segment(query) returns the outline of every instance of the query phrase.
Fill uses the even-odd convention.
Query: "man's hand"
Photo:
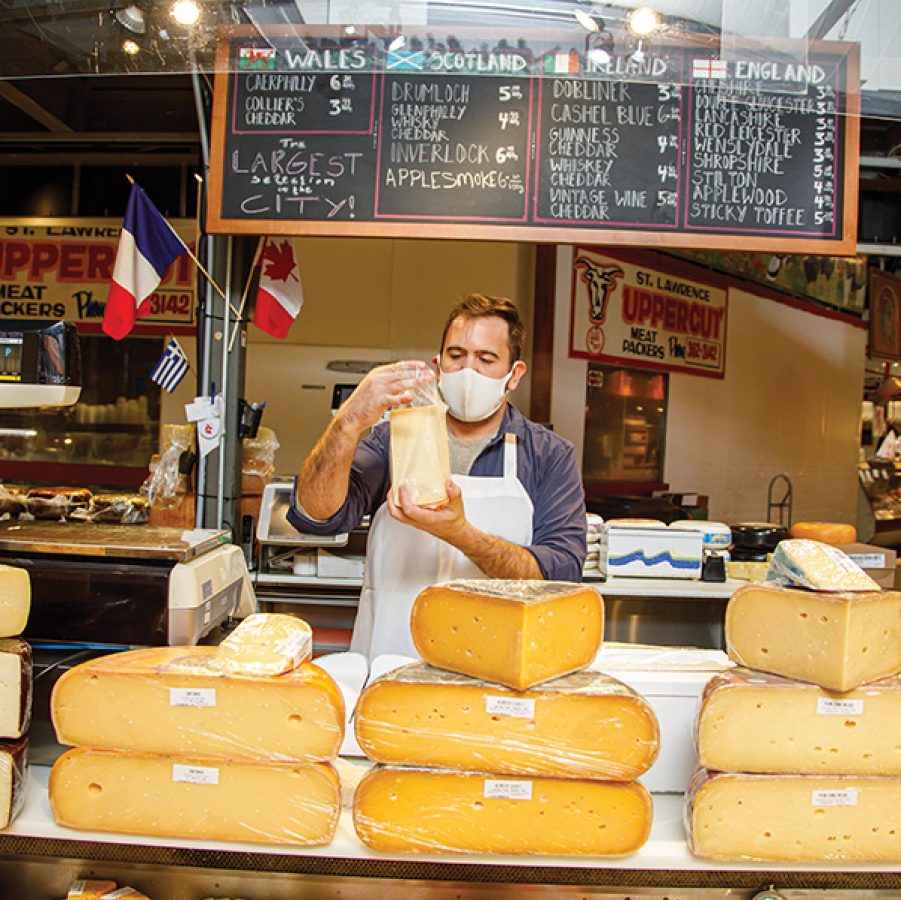
[[[413,400],[414,389],[433,380],[435,376],[433,370],[424,362],[413,360],[388,364],[370,370],[336,414],[336,420],[339,426],[359,435],[377,423],[390,407],[406,405]]]
[[[398,491],[400,503],[396,504],[393,497],[394,491],[390,490],[387,497],[387,504],[391,515],[397,520],[425,531],[455,546],[461,541],[468,525],[466,520],[463,502],[460,488],[452,479],[448,479],[445,486],[449,501],[437,508],[420,506],[412,502],[406,487],[401,486]]]

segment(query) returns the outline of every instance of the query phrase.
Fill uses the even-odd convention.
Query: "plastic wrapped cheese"
[[[855,543],[857,539],[857,534],[855,526],[845,523],[817,522],[795,522],[790,529],[791,539],[807,539],[822,542],[831,545],[838,545]]]
[[[297,616],[275,613],[255,613],[246,617],[222,642],[215,650],[213,666],[228,673],[265,676],[283,674],[309,660],[312,654],[313,636],[309,624]]]
[[[817,684],[824,688],[837,691],[850,691],[862,684],[898,674],[901,670],[901,592],[888,591],[832,593],[750,584],[737,589],[728,602],[725,617],[725,640],[729,656],[742,666]]]
[[[117,889],[117,882],[105,880],[78,879],[71,884],[68,890],[66,900],[103,900],[104,896]]]
[[[695,775],[686,797],[686,821],[690,851],[700,857],[724,861],[834,862],[901,862],[901,778],[713,773],[700,769]]]
[[[520,690],[585,667],[592,661],[602,641],[604,618],[603,600],[595,589],[572,583],[536,580],[457,580],[425,589],[416,598],[411,615],[411,632],[415,647],[425,661],[435,666]]]
[[[612,677],[593,671],[576,672],[544,683],[523,693],[419,663],[397,669],[369,684],[359,699],[354,717],[357,740],[367,756],[380,763],[434,767],[503,774],[603,779],[625,781],[640,777],[655,761],[658,749],[658,722],[649,704],[635,692]]]
[[[30,612],[31,594],[30,575],[26,569],[18,567],[0,564],[0,637],[19,636],[25,629]]]
[[[32,657],[30,645],[17,638],[2,638],[0,642],[0,739],[20,738],[27,730],[31,721],[32,698]]]
[[[325,761],[335,758],[344,736],[344,707],[340,691],[330,676],[310,663],[279,676],[229,675],[210,667],[211,647],[159,647],[113,654],[73,667],[56,682],[51,698],[51,716],[58,740],[64,744],[105,749],[171,753],[194,753],[230,757],[245,757],[287,761]]]
[[[838,592],[879,590],[880,586],[843,552],[835,547],[819,541],[802,539],[788,539],[778,543],[771,557],[767,580],[783,586],[795,586],[820,591]]]
[[[354,798],[354,824],[358,837],[373,850],[394,853],[483,853],[529,855],[553,855],[624,856],[636,852],[648,839],[652,818],[651,797],[640,784],[553,778],[517,779],[481,774],[432,769],[376,767],[362,779]]]
[[[0,741],[0,829],[6,828],[20,812],[25,800],[25,776],[27,757],[28,737],[24,736],[16,740],[8,740]]]
[[[901,678],[884,679],[841,695],[804,682],[736,667],[711,679],[703,692],[697,724],[698,763],[707,769],[756,773],[874,775],[901,776]]]
[[[391,478],[394,503],[399,503],[398,491],[401,486],[405,487],[412,502],[422,506],[437,506],[447,502],[446,482],[450,475],[449,448],[446,424],[446,407],[439,402],[428,405],[394,409],[389,414]]]
[[[340,814],[340,786],[333,768],[327,764],[290,764],[221,759],[195,755],[173,756],[76,748],[63,754],[52,767],[49,782],[50,805],[57,824],[75,829],[155,836],[276,844],[321,845],[331,842]]]

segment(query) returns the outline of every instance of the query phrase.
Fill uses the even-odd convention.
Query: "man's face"
[[[513,362],[508,342],[509,326],[505,320],[496,316],[473,318],[457,317],[448,329],[440,360],[440,366],[446,372],[450,373],[469,367],[484,375],[494,378],[501,378],[509,373]]]

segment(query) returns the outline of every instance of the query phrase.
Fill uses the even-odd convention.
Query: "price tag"
[[[209,785],[218,785],[219,781],[219,768],[207,767],[191,766],[179,764],[173,764],[172,773],[172,780],[174,782]]]
[[[535,700],[501,696],[486,696],[485,701],[486,714],[506,717],[530,719],[535,718]]]
[[[864,569],[887,568],[885,554],[873,553],[875,554],[848,554],[849,558],[859,566]]]
[[[817,699],[817,714],[822,715],[855,716],[861,716],[864,712],[864,702],[862,699],[854,700],[847,700],[832,698],[824,698],[822,697]]]
[[[170,688],[170,706],[177,707],[216,707],[216,690],[213,688],[208,689]]]
[[[307,656],[311,648],[312,640],[312,635],[308,632],[297,631],[292,634],[281,641],[276,645],[276,652],[298,662]]]
[[[858,805],[858,798],[859,790],[854,788],[844,790],[824,791],[816,790],[812,791],[812,805],[819,807],[853,807]]]
[[[484,783],[484,798],[491,798],[510,799],[517,800],[531,800],[533,783],[529,781],[518,781],[486,779]]]

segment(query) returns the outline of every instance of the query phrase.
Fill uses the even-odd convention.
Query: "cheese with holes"
[[[32,703],[32,657],[30,645],[17,638],[2,638],[0,642],[0,739],[19,738],[26,732],[30,723]]]
[[[813,540],[789,539],[778,543],[771,556],[767,579],[784,586],[796,586],[818,591],[846,592],[880,590],[879,585],[842,551],[828,544]]]
[[[245,618],[229,636],[216,648],[213,661],[215,667],[227,673],[265,676],[280,675],[293,669],[310,659],[313,645],[312,631],[308,623],[296,616],[276,613],[255,613]]]
[[[604,620],[603,598],[593,588],[571,583],[536,580],[457,580],[425,589],[416,597],[411,616],[411,632],[415,647],[425,661],[437,667],[523,690],[539,683],[585,667],[594,659],[602,640]]]
[[[901,862],[901,778],[711,773],[699,769],[686,796],[690,850],[697,856],[721,861],[842,862]]]
[[[50,805],[57,824],[74,829],[154,836],[280,844],[321,845],[332,841],[340,811],[340,786],[333,768],[327,764],[264,763],[189,755],[169,756],[78,748],[67,751],[54,763],[49,780]]]
[[[901,673],[901,592],[823,593],[765,585],[745,585],[734,592],[727,605],[725,619],[725,639],[729,656],[740,665],[816,684],[834,691],[850,691],[862,684]]]
[[[19,636],[25,629],[30,612],[31,598],[31,586],[29,572],[23,568],[0,564],[0,637]]]
[[[66,900],[103,900],[104,895],[116,890],[118,885],[114,881],[102,880],[79,879],[73,882],[68,890]]]
[[[59,743],[104,749],[170,753],[194,753],[230,757],[245,757],[287,761],[328,761],[337,755],[344,733],[344,707],[341,692],[329,675],[311,663],[279,676],[228,675],[210,666],[211,647],[157,647],[114,654],[81,664],[66,672],[55,684],[51,698],[51,716]]]
[[[790,532],[791,538],[813,540],[832,545],[850,544],[857,541],[857,533],[854,525],[843,523],[815,522],[796,522],[791,527]]]
[[[521,693],[418,663],[392,671],[368,685],[358,701],[354,717],[357,740],[367,756],[378,762],[506,774],[630,781],[642,775],[655,761],[658,750],[658,724],[650,705],[638,694],[610,676],[592,671],[573,672]]]
[[[840,695],[815,685],[739,668],[714,676],[704,690],[697,723],[697,747],[699,764],[707,769],[736,772],[802,774],[887,775],[901,776],[901,678],[885,679]]]
[[[21,810],[25,797],[25,776],[28,739],[27,735],[17,740],[0,741],[0,829],[6,828]]]
[[[378,767],[363,777],[354,798],[354,824],[358,837],[373,850],[394,853],[416,852],[433,853],[450,852],[531,855],[556,855],[623,856],[636,852],[648,839],[652,818],[651,797],[640,784],[552,778],[521,779],[472,773],[406,768]]]

